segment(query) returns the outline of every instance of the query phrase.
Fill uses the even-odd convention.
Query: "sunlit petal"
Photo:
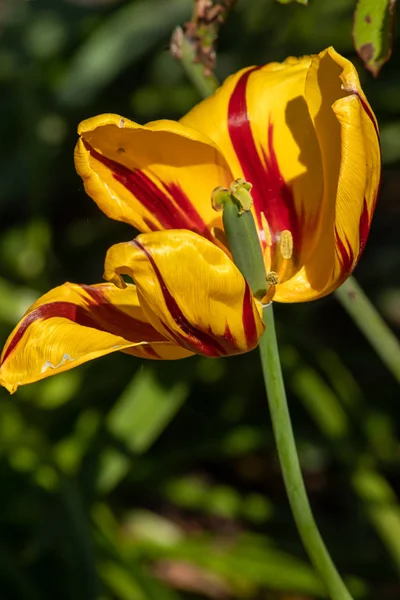
[[[329,48],[315,57],[289,58],[283,63],[245,69],[229,78],[214,96],[202,102],[180,121],[202,131],[219,145],[227,158],[235,177],[242,176],[253,184],[254,209],[264,253],[266,268],[277,272],[280,283],[276,288],[275,300],[289,302],[308,300],[327,294],[338,286],[353,270],[365,244],[378,192],[380,173],[380,151],[376,119],[362,91],[354,65]]]
[[[207,240],[192,232],[180,230],[173,230],[140,235],[134,241],[115,245],[107,253],[104,278],[120,286],[125,284],[120,274],[128,274],[133,278],[137,287],[140,303],[149,322],[167,338],[196,353],[214,357],[245,352],[255,347],[264,328],[262,321],[260,304],[253,299],[248,285],[236,267],[223,251]]]
[[[361,89],[356,70],[351,63],[339,55],[331,48],[314,58],[307,78],[306,99],[321,150],[324,190],[320,208],[321,216],[315,248],[302,270],[292,279],[278,289],[276,299],[286,301],[310,300],[330,293],[348,277],[355,267],[365,246],[378,193],[381,167],[379,137],[376,119]]]
[[[0,365],[0,383],[11,392],[15,391],[19,385],[30,383],[72,368],[90,360],[118,350],[124,350],[136,356],[147,358],[182,358],[192,354],[167,339],[151,326],[141,310],[134,285],[122,290],[111,284],[103,284],[90,286],[67,283],[52,290],[40,298],[26,313],[9,337],[2,353]]]
[[[221,224],[221,217],[211,208],[211,193],[215,187],[229,185],[233,179],[225,159],[213,142],[201,133],[173,121],[158,121],[141,126],[117,115],[105,114],[87,120],[80,124],[78,131],[81,136],[75,151],[75,162],[77,170],[83,179],[86,190],[107,216],[131,224],[140,231],[145,232],[163,229],[182,228],[190,229],[212,240],[210,229]]]
[[[291,58],[281,64],[277,63],[246,69],[229,78],[214,96],[204,101],[182,119],[182,123],[198,128],[212,138],[221,148],[227,157],[235,176],[242,176],[253,184],[254,210],[264,251],[267,270],[280,272],[280,280],[289,278],[307,259],[315,242],[314,232],[319,218],[319,209],[323,186],[320,151],[305,99],[305,82],[312,57],[298,59]],[[289,261],[283,260],[280,250],[281,234],[289,230],[293,240],[293,252]]]

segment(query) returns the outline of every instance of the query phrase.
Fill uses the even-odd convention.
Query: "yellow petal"
[[[140,304],[149,322],[168,339],[193,352],[213,357],[246,352],[255,347],[264,328],[260,304],[253,299],[248,285],[234,264],[223,251],[207,240],[192,232],[183,230],[171,230],[140,235],[134,241],[115,245],[109,249],[105,264],[105,279],[121,286],[125,285],[120,274],[127,274],[133,278],[137,287]]]
[[[354,65],[329,48],[316,56],[288,59],[283,63],[245,69],[230,77],[216,93],[193,109],[181,122],[205,133],[219,145],[227,158],[235,177],[242,176],[253,184],[254,210],[263,246],[266,268],[278,272],[280,283],[276,289],[275,300],[289,302],[309,300],[325,295],[337,287],[353,270],[365,244],[376,200],[380,175],[380,157],[378,131],[376,119],[364,95]],[[282,239],[290,242],[282,247]],[[290,253],[285,251],[293,246]]]
[[[0,362],[0,383],[13,393],[19,385],[30,383],[72,368],[90,360],[118,350],[126,351],[134,355],[146,358],[182,358],[191,354],[168,340],[152,327],[141,310],[134,285],[122,290],[111,284],[103,284],[90,286],[67,283],[52,290],[39,299],[26,313],[9,337],[3,350]]]
[[[221,217],[211,207],[211,193],[216,186],[228,186],[232,181],[232,176],[224,157],[210,139],[198,132],[173,121],[158,121],[141,126],[117,115],[107,114],[86,120],[80,124],[78,131],[80,138],[75,151],[75,165],[84,182],[85,189],[107,216],[131,224],[142,232],[185,227],[213,240],[210,228],[221,225]]]
[[[321,150],[324,188],[321,204],[321,216],[318,231],[318,237],[312,254],[298,274],[277,289],[276,299],[289,302],[314,299],[330,293],[348,277],[355,267],[365,246],[378,193],[381,168],[379,137],[376,119],[362,91],[356,71],[353,65],[330,48],[314,58],[307,78],[306,99]]]
[[[214,140],[225,154],[235,177],[243,177],[253,185],[254,210],[264,250],[267,270],[277,271],[281,280],[289,278],[305,262],[312,251],[315,241],[314,231],[318,222],[320,202],[323,188],[320,151],[305,99],[305,86],[308,71],[312,57],[291,58],[281,64],[274,63],[261,67],[253,67],[240,71],[227,80],[215,95],[204,101],[180,121],[203,132]],[[280,241],[283,231],[289,231],[293,241],[293,252],[288,260],[280,251]]]

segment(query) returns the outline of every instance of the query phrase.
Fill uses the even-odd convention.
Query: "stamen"
[[[272,302],[276,290],[276,286],[279,282],[279,278],[278,274],[274,271],[269,271],[266,275],[266,280],[268,285],[268,289],[266,294],[262,299],[262,305],[266,305]]]
[[[271,270],[272,255],[271,251],[272,247],[272,238],[270,228],[267,220],[265,216],[264,212],[260,212],[260,216],[262,229],[261,234],[262,241],[265,242],[265,247],[263,251],[264,257],[264,261],[265,269],[267,273]],[[262,232],[264,232],[264,236],[262,236]]]
[[[270,272],[266,274],[266,280],[269,286],[274,286],[278,285],[279,281],[279,278],[278,273],[277,273],[274,271],[270,271]]]
[[[290,259],[293,253],[293,238],[291,232],[287,230],[282,231],[280,240],[279,244],[279,248],[282,258],[286,259]]]
[[[265,241],[268,246],[272,246],[272,238],[270,228],[267,220],[263,211],[260,212],[261,222],[265,236]]]

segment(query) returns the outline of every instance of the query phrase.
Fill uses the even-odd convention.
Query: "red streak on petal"
[[[105,297],[103,290],[84,285],[80,287],[87,292],[90,297],[87,301],[87,308],[70,302],[56,301],[41,305],[28,314],[22,321],[6,350],[2,359],[2,365],[14,350],[29,326],[36,320],[45,320],[53,318],[64,318],[84,327],[88,327],[120,337],[130,342],[146,342],[165,341],[164,337],[160,334],[149,324],[133,317],[121,311]]]
[[[377,123],[375,118],[371,109],[364,99],[359,95],[357,91],[353,91],[358,97],[362,105],[364,110],[370,119],[372,123],[376,133],[379,142],[379,132]]]
[[[13,351],[30,325],[35,321],[39,319],[47,319],[55,317],[65,318],[85,326],[93,327],[93,322],[88,316],[83,308],[72,303],[68,302],[50,302],[52,303],[45,304],[35,309],[24,318],[20,326],[13,337],[4,354],[1,362],[1,366]]]
[[[249,350],[253,349],[258,344],[258,338],[256,324],[253,309],[252,295],[248,284],[246,284],[246,288],[244,296],[243,305],[242,321],[246,338],[247,344]]]
[[[360,258],[364,249],[369,234],[370,224],[370,220],[367,202],[364,197],[363,209],[359,223],[359,251],[355,261],[353,250],[347,240],[346,240],[349,250],[346,249],[346,246],[340,237],[336,229],[335,230],[335,237],[337,246],[341,257],[342,268],[341,283],[351,274]]]
[[[351,90],[359,99],[365,112],[371,121],[374,128],[376,134],[379,147],[379,153],[381,159],[381,148],[379,132],[377,122],[371,109],[367,103],[359,94],[357,90]],[[376,191],[371,213],[371,219],[375,208],[379,193],[381,185],[381,177],[382,173],[380,172],[379,182]],[[364,244],[367,238],[365,238]],[[360,253],[361,255],[362,249]]]
[[[354,254],[352,249],[346,238],[347,247],[339,235],[335,227],[335,237],[337,246],[340,254],[340,258],[341,266],[342,267],[341,271],[340,283],[344,282],[346,278],[350,275],[353,270],[355,266]]]
[[[164,229],[187,229],[195,232],[212,241],[213,237],[207,226],[181,187],[176,183],[168,183],[160,181],[156,184],[146,173],[139,169],[131,169],[101,154],[92,148],[88,143],[84,141],[86,149],[90,152],[91,156],[109,168],[115,180],[121,184],[131,193],[135,196],[142,205],[150,214],[155,216]],[[157,230],[156,226],[148,218],[144,220],[151,230]]]
[[[153,359],[162,360],[162,358],[154,349],[150,344],[143,344],[143,345],[130,348],[125,348],[121,350],[123,353],[128,354],[132,356],[145,358],[149,359]],[[166,344],[170,343],[172,347],[172,344],[167,338],[164,338]]]
[[[224,346],[228,348],[237,348],[237,342],[230,329],[228,324],[226,324],[226,325],[223,337],[224,342]]]
[[[90,316],[95,324],[95,328],[112,334],[132,342],[149,342],[164,341],[164,338],[148,323],[128,314],[121,310],[108,299],[103,289],[84,285],[81,286],[90,297],[89,306]],[[129,308],[129,296],[127,296],[127,308]]]
[[[260,231],[262,231],[260,213],[264,213],[270,227],[274,243],[283,230],[291,230],[295,248],[299,235],[299,224],[292,191],[285,181],[279,167],[273,143],[273,124],[269,122],[268,129],[265,133],[265,142],[264,147],[268,149],[268,153],[262,150],[263,161],[260,156],[254,138],[247,108],[246,93],[247,83],[251,74],[261,67],[254,67],[243,74],[238,81],[230,99],[228,110],[228,129],[231,141],[242,168],[245,179],[253,184],[252,194],[254,202],[254,207]],[[260,235],[263,242],[264,236]]]
[[[169,332],[175,341],[188,350],[210,357],[216,357],[237,353],[237,348],[231,346],[231,337],[227,339],[214,336],[198,329],[191,324],[182,312],[176,301],[169,291],[154,259],[148,250],[139,241],[135,240],[132,243],[136,245],[146,256],[150,263],[157,279],[160,285],[166,306],[171,316],[178,328],[184,333],[180,336],[173,332],[164,322],[163,325]]]
[[[359,225],[359,252],[357,260],[360,258],[363,251],[365,247],[366,242],[368,238],[370,226],[370,220],[368,210],[367,202],[364,197],[363,209],[360,220]]]
[[[161,359],[160,355],[149,345],[146,345],[142,348],[144,353],[148,355],[149,358],[157,359]]]

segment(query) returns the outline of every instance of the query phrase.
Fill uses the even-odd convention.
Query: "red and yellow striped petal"
[[[380,154],[378,130],[376,120],[361,88],[355,67],[330,47],[315,57],[291,58],[281,64],[271,64],[261,68],[250,67],[229,78],[215,95],[194,108],[182,121],[186,125],[197,128],[213,139],[221,148],[227,158],[235,177],[240,175],[253,184],[254,207],[264,251],[266,268],[277,271],[281,282],[276,289],[275,300],[286,302],[311,300],[331,292],[352,272],[365,245],[378,192],[380,175]],[[290,230],[293,243],[293,252],[282,251],[282,233]]]
[[[366,243],[379,189],[381,166],[379,135],[376,119],[362,91],[356,70],[353,65],[330,48],[314,58],[309,70],[306,87],[306,100],[321,150],[324,189],[321,201],[321,216],[315,250],[299,273],[280,287],[276,298],[291,302],[314,299],[326,295],[338,287],[354,270]]]
[[[306,266],[305,273],[310,285],[312,297],[322,296],[332,291],[348,277],[356,266],[366,243],[379,189],[381,169],[379,134],[376,119],[362,91],[356,70],[351,63],[332,50],[328,49],[313,60],[307,81],[306,97],[321,149],[325,185],[323,201],[324,209],[316,251]],[[336,90],[331,81],[337,81]],[[337,88],[341,90],[340,97]]]
[[[70,369],[90,360],[118,350],[122,350],[139,357],[159,359],[175,359],[190,356],[191,353],[167,339],[148,322],[139,305],[136,289],[133,285],[121,290],[110,284],[103,284],[90,286],[67,283],[52,290],[40,298],[26,313],[9,337],[3,350],[0,362],[0,384],[13,393],[19,385],[30,383]]]
[[[253,184],[254,211],[264,251],[266,269],[277,271],[281,280],[289,278],[309,256],[315,242],[315,232],[320,213],[320,201],[323,189],[321,158],[318,143],[304,97],[305,82],[311,61],[311,56],[299,59],[289,59],[282,64],[274,63],[261,67],[253,67],[243,70],[228,78],[216,94],[197,106],[180,121],[203,132],[216,142],[227,158],[235,177],[243,177]],[[290,230],[294,249],[290,261],[283,259],[280,249],[281,233]]]
[[[168,339],[193,352],[207,356],[215,357],[246,352],[255,347],[264,329],[261,313],[261,306],[252,296],[248,285],[235,265],[221,249],[196,233],[183,230],[171,230],[140,235],[134,241],[115,245],[109,249],[106,259],[104,278],[120,286],[125,286],[121,274],[127,274],[133,278],[137,287],[140,304],[149,322]]]
[[[75,151],[75,163],[77,171],[83,179],[86,191],[95,201],[104,213],[111,218],[129,223],[142,232],[181,228],[190,229],[212,240],[211,228],[221,224],[221,216],[214,212],[211,205],[211,193],[216,186],[228,186],[232,181],[232,175],[224,157],[213,142],[202,134],[176,122],[164,120],[141,126],[117,115],[105,114],[81,122],[78,131],[80,138]]]

